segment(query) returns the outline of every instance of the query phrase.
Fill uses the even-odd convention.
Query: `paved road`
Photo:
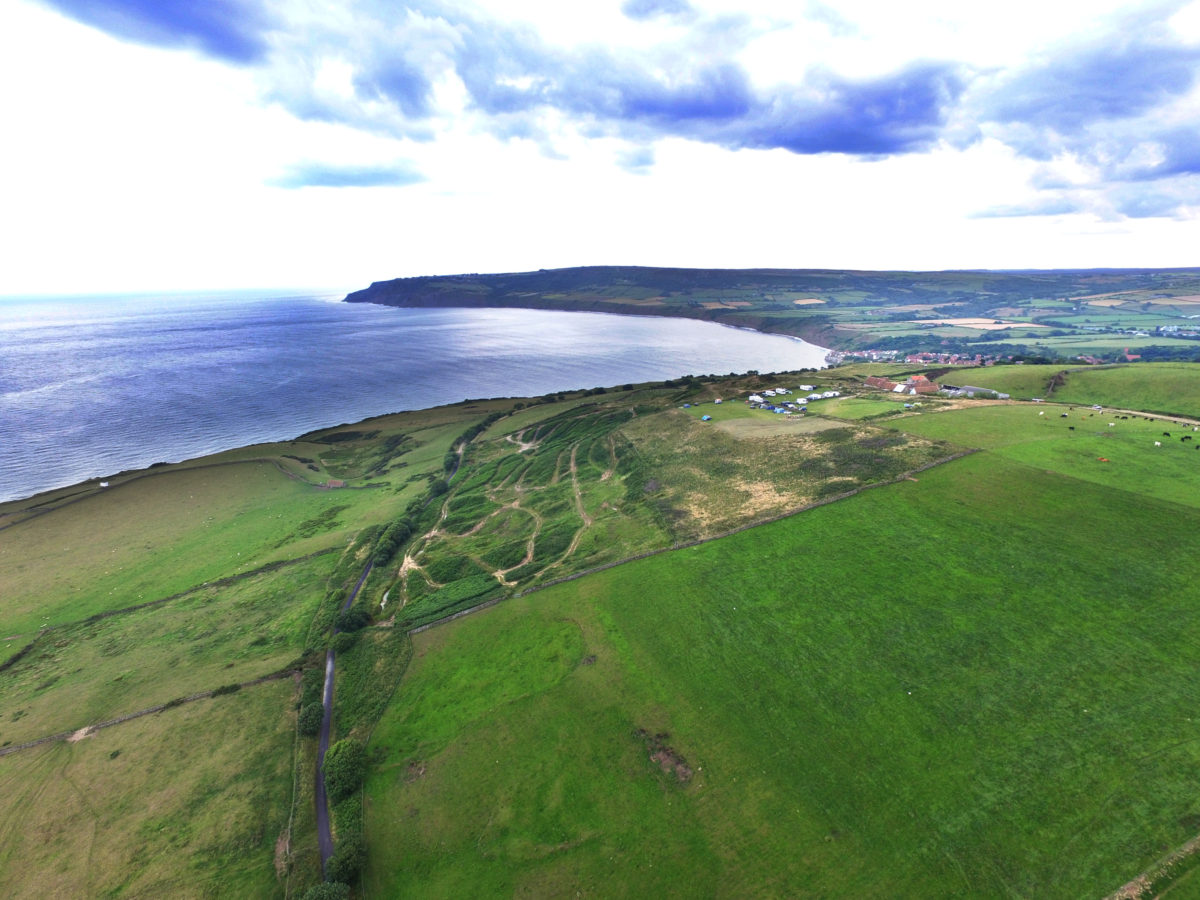
[[[325,786],[323,768],[324,760],[329,744],[333,703],[333,691],[335,667],[335,652],[329,648],[326,655],[325,678],[323,692],[323,718],[320,731],[315,782],[315,796],[318,839],[322,870],[323,875],[326,864],[334,849],[329,822],[328,801]],[[350,608],[372,568],[372,563],[368,563],[353,590],[343,605],[342,610]],[[337,633],[336,626],[332,632]]]

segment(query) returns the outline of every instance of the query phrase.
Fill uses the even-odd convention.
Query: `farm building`
[[[875,388],[886,391],[891,391],[895,389],[897,383],[887,378],[879,376],[870,376],[865,379],[865,384],[869,387]]]

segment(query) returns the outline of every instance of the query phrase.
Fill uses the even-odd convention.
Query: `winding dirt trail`
[[[584,527],[590,527],[593,521],[586,511],[583,502],[577,474],[576,453],[577,455],[578,444],[574,444],[571,450],[569,468],[578,513],[584,524]]]
[[[610,432],[607,439],[610,457],[610,464],[600,477],[600,481],[607,481],[612,477],[618,464],[618,458],[616,452],[613,436]]]

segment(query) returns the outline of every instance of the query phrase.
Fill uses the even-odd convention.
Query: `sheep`
[[[1160,447],[1162,446],[1160,441],[1155,441],[1154,444],[1155,447]]]
[[[1163,432],[1163,436],[1166,437],[1171,437],[1170,432]]]

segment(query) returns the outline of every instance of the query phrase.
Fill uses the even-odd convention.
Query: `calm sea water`
[[[0,300],[0,501],[160,461],[174,461],[253,443],[291,438],[307,431],[388,412],[429,407],[471,398],[539,395],[551,391],[753,369],[773,371],[822,366],[824,350],[801,341],[689,320],[523,310],[414,310],[337,302],[340,297],[238,295]]]

